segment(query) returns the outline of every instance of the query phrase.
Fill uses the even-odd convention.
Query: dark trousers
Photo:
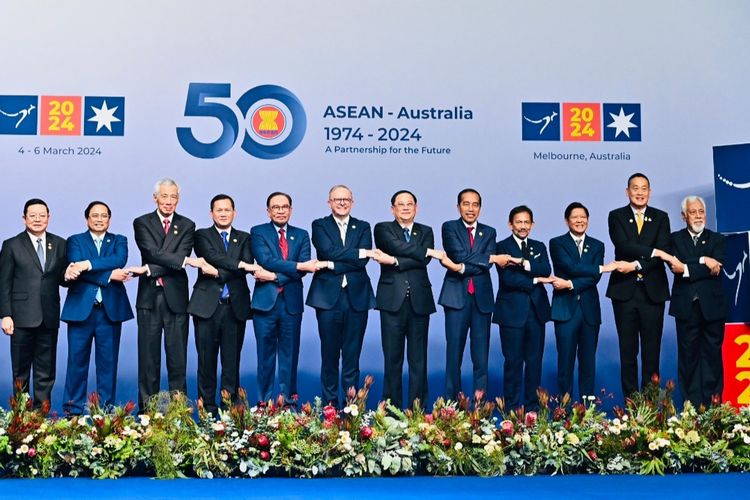
[[[566,393],[573,395],[573,376],[576,359],[578,359],[578,381],[579,397],[594,395],[596,355],[599,331],[599,325],[591,325],[586,322],[579,303],[577,302],[572,316],[568,321],[560,322],[555,322],[555,330],[558,359],[558,365],[557,376],[559,393],[562,395]]]
[[[162,331],[166,361],[169,391],[180,391],[186,394],[186,366],[189,319],[187,313],[174,313],[167,304],[163,291],[159,290],[155,295],[152,309],[137,309],[138,334],[138,363],[139,409],[142,413],[150,397],[159,392],[160,386],[161,353]]]
[[[407,296],[398,312],[381,311],[381,337],[384,356],[384,380],[383,399],[390,399],[393,405],[399,408],[403,407],[403,395],[402,376],[404,357],[404,346],[405,342],[408,366],[408,396],[409,406],[412,406],[415,400],[419,399],[424,407],[427,403],[428,390],[427,383],[427,352],[429,321],[429,315],[422,315],[414,312],[411,302]]]
[[[58,329],[49,329],[42,325],[34,328],[27,328],[15,327],[14,332],[10,339],[11,365],[14,380],[19,380],[24,390],[28,390],[31,373],[33,367],[33,399],[35,407],[40,407],[43,401],[51,401],[51,394],[56,375],[56,356],[58,333]]]
[[[518,327],[500,326],[502,352],[504,357],[504,396],[506,409],[514,409],[519,407],[523,404],[527,411],[538,410],[538,401],[537,390],[541,382],[541,373],[545,334],[544,322],[539,321],[534,311],[530,311],[524,326]]]
[[[94,307],[87,319],[81,322],[69,322],[67,331],[68,347],[67,369],[63,402],[63,408],[71,415],[81,415],[86,407],[87,385],[92,342],[95,343],[96,390],[99,396],[100,404],[105,408],[115,404],[116,385],[118,360],[122,323],[109,321],[104,309]]]
[[[285,402],[291,402],[292,396],[297,394],[297,367],[299,355],[300,334],[302,314],[291,314],[287,311],[284,293],[280,293],[271,311],[253,311],[253,322],[257,348],[257,388],[259,401],[267,401],[274,397],[275,373],[278,360],[279,393],[284,396]]]
[[[641,352],[641,388],[645,387],[650,381],[652,376],[659,374],[661,341],[663,328],[664,304],[652,302],[648,297],[642,284],[637,284],[632,298],[627,301],[612,300],[616,327],[618,335],[621,367],[621,379],[623,394],[626,397],[638,390],[638,363],[639,343]]]
[[[470,340],[470,351],[473,369],[473,390],[487,392],[488,372],[489,339],[491,323],[491,313],[482,313],[477,307],[475,297],[467,294],[465,305],[462,309],[444,308],[446,341],[446,364],[445,393],[446,397],[455,401],[462,390],[461,383],[461,368],[467,336]]]
[[[359,388],[360,371],[359,362],[363,341],[368,319],[368,311],[355,311],[350,304],[347,286],[341,292],[335,305],[331,310],[316,309],[316,313],[321,344],[321,377],[322,397],[324,401],[338,407],[340,402],[346,400],[346,391],[351,387]],[[339,361],[341,361],[341,387],[344,392],[343,399],[339,399]]]
[[[709,321],[705,319],[698,301],[693,301],[690,319],[686,320],[676,319],[676,326],[678,346],[678,380],[683,398],[690,401],[696,408],[701,404],[709,407],[713,394],[721,396],[723,389],[723,374],[722,347],[725,324],[723,320],[715,321]]]
[[[202,399],[206,411],[218,416],[218,407],[216,403],[218,358],[221,357],[221,390],[228,392],[234,402],[239,386],[240,355],[244,341],[246,322],[238,320],[234,314],[230,304],[220,303],[211,318],[206,319],[194,316],[195,343],[198,356],[198,397]]]

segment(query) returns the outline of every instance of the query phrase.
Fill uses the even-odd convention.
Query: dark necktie
[[[694,246],[697,246],[697,244],[699,237],[698,235],[693,235],[692,237]]]
[[[410,242],[411,238],[411,234],[409,228],[405,227],[404,229],[403,227],[404,236],[405,240],[407,243]]]
[[[226,231],[221,231],[220,234],[222,237],[226,252],[228,253],[229,244],[228,237],[228,232]],[[229,289],[227,284],[225,283],[223,287],[221,295],[221,299],[227,299],[229,296]]]
[[[528,247],[527,241],[524,239],[521,244],[521,248],[522,254],[523,259],[528,261],[530,256],[529,252]]]
[[[288,256],[288,246],[284,228],[279,228],[279,245],[281,253],[283,260],[287,260]]]
[[[167,234],[168,234],[170,225],[170,221],[167,217],[163,219],[165,238]],[[164,287],[163,277],[160,277],[156,279],[159,286]]]
[[[467,227],[470,246],[473,249],[475,239],[473,233],[474,227],[470,226],[468,227]],[[470,295],[472,295],[475,293],[475,289],[473,281],[473,278],[469,278],[468,286],[467,290]]]

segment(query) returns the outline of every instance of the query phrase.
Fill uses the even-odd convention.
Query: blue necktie
[[[95,300],[97,303],[101,303],[103,299],[102,297],[101,288],[97,286],[97,291],[96,293]],[[97,250],[98,255],[100,255],[101,251],[102,239],[100,238],[95,238],[94,240]]]
[[[409,228],[404,227],[406,228],[403,229],[404,233],[405,241],[408,243],[411,239],[411,234]]]
[[[220,233],[222,237],[224,243],[225,249],[228,253],[229,244],[228,237],[228,232],[226,231],[221,231]],[[229,296],[229,292],[228,285],[224,284],[221,295],[221,299],[227,299]]]
[[[42,269],[43,271],[45,267],[45,257],[44,250],[42,242],[43,242],[42,238],[37,238],[37,247],[36,249],[37,253]]]

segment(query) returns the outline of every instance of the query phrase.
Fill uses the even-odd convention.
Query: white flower
[[[686,443],[691,444],[695,444],[699,442],[700,441],[700,437],[697,431],[693,430],[690,430],[685,437],[685,439]]]
[[[212,429],[216,432],[221,432],[225,430],[224,424],[221,422],[216,422],[212,423]]]
[[[674,432],[676,436],[680,439],[684,439],[685,437],[685,433],[683,429],[681,428],[677,428]]]
[[[572,445],[576,445],[580,443],[580,439],[577,435],[573,433],[569,433],[566,437],[567,441]]]
[[[356,404],[351,404],[344,408],[344,413],[346,413],[350,414],[355,417],[358,415],[358,408]]]
[[[141,425],[145,426],[149,426],[150,424],[150,416],[145,414],[141,414],[140,416],[139,414],[139,418]]]
[[[463,447],[463,444],[459,441],[458,443],[457,441],[454,447],[456,451],[460,451]]]
[[[743,442],[746,444],[750,444],[750,435],[744,434],[743,435]]]
[[[623,422],[627,422],[628,419],[628,415],[626,414],[625,413],[622,417]]]
[[[17,449],[15,453],[19,455],[28,453],[29,449],[29,447],[25,444],[23,444]]]
[[[5,428],[0,427],[0,436],[5,435],[6,433],[6,432]]]
[[[163,419],[164,417],[164,415],[160,412],[156,412],[154,416],[154,419]]]
[[[29,434],[31,435],[27,435],[22,441],[22,442],[27,444],[31,442],[33,439],[33,435]]]
[[[655,442],[649,442],[649,446],[648,444],[650,450],[654,451],[658,448],[657,447]]]
[[[479,444],[482,442],[482,438],[479,436],[475,434],[473,434],[472,439],[472,443],[475,444]]]

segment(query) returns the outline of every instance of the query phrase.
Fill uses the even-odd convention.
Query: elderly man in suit
[[[675,317],[678,345],[678,381],[683,398],[697,407],[701,405],[708,407],[715,395],[722,396],[723,383],[722,347],[728,304],[720,273],[725,255],[725,236],[706,228],[706,203],[700,196],[689,196],[683,199],[681,206],[682,217],[686,224],[685,228],[671,234],[671,248],[674,254],[670,266],[675,275],[669,314]]]
[[[522,406],[527,410],[534,410],[538,408],[537,390],[540,384],[545,335],[545,324],[550,318],[550,304],[544,284],[552,282],[550,264],[545,245],[540,241],[530,239],[529,235],[534,225],[533,212],[525,204],[514,208],[509,212],[508,224],[512,234],[497,244],[496,254],[510,254],[512,264],[503,268],[497,266],[500,283],[496,301],[493,322],[500,326],[501,343],[504,360],[504,395],[506,407],[512,409]]]
[[[375,244],[377,249],[374,258],[381,266],[381,272],[377,287],[376,308],[380,310],[382,343],[384,356],[384,382],[383,399],[390,399],[395,407],[403,407],[402,373],[405,341],[409,370],[408,402],[410,407],[417,399],[425,406],[428,398],[427,375],[427,355],[429,315],[436,312],[431,286],[427,272],[427,265],[433,257],[440,259],[444,258],[444,252],[434,249],[434,238],[432,229],[428,226],[414,222],[418,209],[416,196],[408,190],[400,190],[391,197],[392,212],[396,220],[376,224],[374,231]]]
[[[621,380],[623,393],[626,397],[638,390],[638,353],[641,352],[641,388],[645,387],[654,375],[658,376],[665,301],[669,300],[669,289],[663,261],[672,259],[668,253],[670,245],[670,227],[668,215],[664,212],[648,205],[651,192],[649,179],[643,173],[635,173],[629,177],[626,190],[629,201],[629,205],[611,211],[608,218],[609,234],[615,249],[615,259],[622,262],[610,278],[606,294],[612,302],[619,343],[621,367]]]
[[[319,261],[318,270],[313,277],[306,304],[315,308],[321,345],[321,383],[323,400],[337,407],[344,399],[340,398],[339,383],[339,364],[341,361],[341,388],[344,392],[351,387],[359,387],[360,374],[359,361],[370,309],[375,307],[374,293],[365,267],[369,257],[373,255],[371,230],[368,222],[355,218],[350,214],[354,201],[351,190],[343,185],[336,185],[329,190],[328,203],[332,214],[312,222],[312,241]]]
[[[136,303],[138,330],[138,366],[139,410],[143,412],[150,397],[159,392],[160,381],[162,331],[166,358],[169,391],[186,392],[186,371],[188,328],[188,281],[185,266],[199,267],[204,274],[218,276],[218,271],[203,259],[191,257],[195,227],[193,221],[175,212],[180,196],[179,186],[173,179],[165,178],[156,183],[153,194],[156,210],[136,218],[133,223],[136,244],[140,250],[142,265],[126,269],[132,273],[140,276]]]
[[[68,324],[68,355],[63,407],[68,415],[81,415],[85,408],[90,357],[92,342],[95,344],[96,388],[103,407],[113,406],[115,402],[117,371],[122,323],[134,317],[124,284],[131,276],[124,270],[128,256],[127,237],[108,232],[111,219],[111,208],[103,201],[92,201],[84,211],[88,231],[67,238],[67,258],[72,264],[66,273],[66,279],[71,279],[61,318]]]
[[[23,390],[28,390],[30,375],[33,366],[33,398],[35,407],[39,407],[45,400],[49,402],[56,375],[56,357],[60,310],[59,287],[63,282],[67,264],[65,239],[47,232],[50,215],[47,204],[43,200],[34,198],[27,201],[24,206],[22,218],[26,229],[14,237],[4,241],[0,253],[0,314],[3,332],[10,337],[11,359],[13,378],[20,383]]]
[[[275,376],[278,361],[279,392],[288,404],[294,404],[297,397],[297,369],[299,354],[302,315],[304,306],[302,277],[307,273],[316,271],[316,261],[310,259],[310,240],[306,230],[289,225],[293,209],[291,196],[280,191],[269,194],[266,204],[270,222],[255,226],[251,230],[251,244],[252,252],[258,264],[271,273],[270,280],[255,283],[253,306],[253,322],[257,347],[257,388],[259,401],[267,401],[274,396]]]
[[[613,271],[618,264],[614,262],[604,265],[604,243],[586,234],[588,226],[589,213],[587,208],[579,202],[573,202],[566,207],[564,217],[569,231],[549,241],[549,250],[556,279],[553,283],[554,287],[550,318],[554,321],[558,355],[557,381],[560,394],[573,394],[573,376],[576,359],[578,359],[578,385],[580,398],[593,395],[595,386],[595,360],[601,317],[601,313],[597,285],[603,273]]]
[[[198,397],[202,399],[205,409],[214,416],[218,415],[216,400],[217,384],[217,359],[221,355],[221,391],[226,390],[235,400],[239,386],[240,355],[244,341],[246,322],[251,316],[251,299],[246,274],[260,272],[261,268],[255,264],[251,249],[249,233],[234,228],[232,224],[236,214],[234,200],[227,194],[218,194],[210,201],[210,215],[213,222],[212,226],[197,230],[194,236],[195,255],[218,269],[218,277],[200,273],[194,287],[187,311],[193,316],[196,348],[198,355]]]
[[[478,221],[482,203],[481,195],[476,190],[468,188],[460,191],[457,198],[458,219],[445,222],[442,226],[442,241],[446,257],[440,261],[447,269],[438,301],[444,308],[445,319],[446,355],[445,395],[455,401],[461,392],[461,368],[466,340],[470,337],[470,350],[473,369],[473,390],[486,393],[488,380],[488,363],[491,316],[494,306],[494,296],[490,274],[492,263],[504,267],[509,261],[509,255],[495,255],[496,230]]]

